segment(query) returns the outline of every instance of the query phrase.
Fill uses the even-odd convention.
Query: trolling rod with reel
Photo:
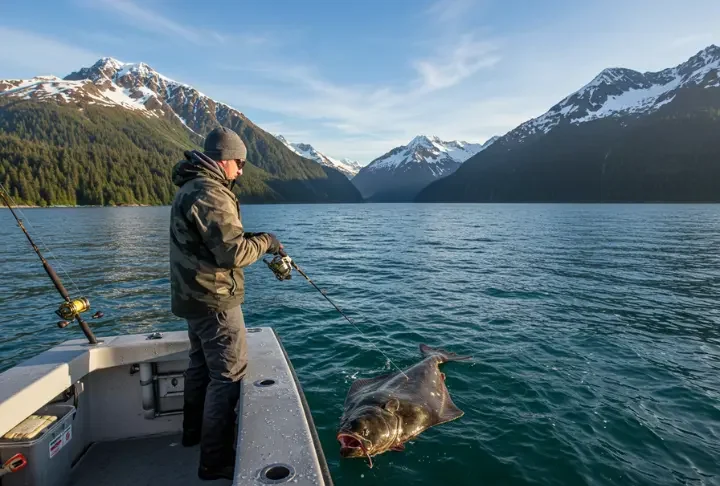
[[[58,322],[58,327],[63,328],[67,327],[72,320],[76,320],[87,339],[90,345],[94,345],[98,343],[97,339],[87,323],[80,315],[90,309],[90,303],[88,299],[84,297],[72,299],[62,283],[59,277],[51,265],[43,256],[39,249],[34,242],[24,225],[22,220],[17,216],[9,199],[4,190],[0,187],[0,197],[11,212],[17,223],[27,238],[33,249],[40,259],[46,272],[52,281],[55,287],[64,300],[59,306],[55,313],[63,320]],[[91,317],[98,318],[103,316],[102,312],[98,311]]]

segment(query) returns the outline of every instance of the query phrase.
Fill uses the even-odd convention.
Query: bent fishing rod
[[[97,339],[87,323],[80,314],[89,310],[90,306],[89,300],[83,297],[75,299],[72,299],[62,283],[59,277],[49,262],[45,259],[28,232],[22,221],[15,212],[10,200],[8,196],[2,188],[0,188],[0,196],[10,211],[30,243],[33,249],[40,259],[47,274],[52,281],[55,287],[65,301],[59,307],[55,312],[63,320],[58,322],[58,327],[63,328],[67,327],[72,320],[76,320],[87,339],[90,345],[94,345],[98,343]],[[97,318],[102,317],[102,312],[97,312],[92,318]]]

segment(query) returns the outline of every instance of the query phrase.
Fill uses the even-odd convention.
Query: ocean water
[[[451,484],[456,485],[720,485],[720,205],[295,205],[243,207],[246,230],[276,232],[301,267],[356,320],[361,333],[351,326],[301,277],[279,283],[261,262],[247,269],[247,326],[275,326],[303,384],[335,482],[339,485]],[[24,209],[32,234],[51,248],[69,290],[80,289],[107,317],[92,322],[98,335],[184,329],[184,323],[169,312],[167,242],[169,207],[144,208]],[[373,470],[362,460],[341,459],[335,436],[345,394],[354,379],[387,372],[392,366],[373,344],[402,368],[418,361],[420,342],[474,356],[471,362],[443,364],[451,396],[465,414],[461,419],[428,430],[401,451],[376,456]],[[59,299],[9,212],[0,210],[0,370],[62,341],[82,336],[78,328],[56,329],[53,311]]]

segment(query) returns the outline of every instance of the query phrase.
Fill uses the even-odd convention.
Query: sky
[[[0,79],[32,77],[43,74],[63,76],[108,55],[124,62],[145,62],[159,72],[238,109],[266,131],[283,135],[291,141],[309,143],[328,156],[356,159],[363,165],[421,134],[480,143],[541,114],[608,67],[624,67],[649,72],[677,65],[710,44],[720,44],[720,3],[716,0],[447,0],[235,0],[204,2],[172,0],[0,0]]]

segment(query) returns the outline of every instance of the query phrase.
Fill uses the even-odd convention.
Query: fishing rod
[[[282,281],[291,279],[293,269],[295,270],[311,284],[358,332],[365,337],[368,342],[381,354],[403,375],[408,379],[407,375],[381,350],[359,329],[354,320],[346,315],[341,308],[332,301],[325,290],[319,288],[285,251],[280,250],[276,256],[271,260],[263,259],[278,280]]]
[[[52,281],[55,287],[65,301],[59,307],[55,312],[63,320],[58,322],[58,327],[63,328],[67,327],[72,320],[76,320],[84,334],[88,340],[89,344],[94,345],[99,343],[86,321],[79,315],[90,309],[90,303],[88,299],[83,297],[75,299],[71,298],[54,269],[44,257],[30,236],[22,221],[15,212],[8,196],[3,188],[0,188],[0,196],[10,211],[30,243],[33,249],[40,259],[46,272]],[[92,318],[102,317],[102,312],[97,312]]]

